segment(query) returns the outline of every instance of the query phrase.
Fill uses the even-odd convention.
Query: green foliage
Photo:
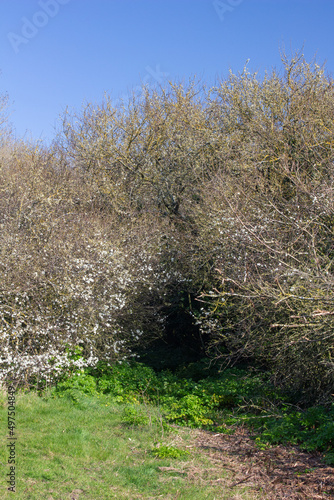
[[[268,442],[273,444],[280,443],[298,444],[303,450],[312,451],[318,450],[325,453],[325,460],[330,464],[334,464],[333,456],[334,442],[334,404],[330,408],[326,408],[319,406],[310,408],[302,412],[285,411],[282,415],[280,419],[274,419],[268,418],[263,426],[261,436],[261,442]]]
[[[51,391],[55,394],[60,397],[64,397],[69,399],[75,402],[79,402],[83,395],[92,396],[98,394],[96,384],[96,379],[92,376],[88,374],[84,373],[79,373],[58,383],[56,387]]]
[[[166,417],[168,421],[177,423],[182,425],[186,425],[190,427],[199,427],[206,426],[213,423],[211,419],[205,417],[208,412],[208,408],[204,405],[200,397],[192,394],[188,394],[182,398],[176,403],[172,404],[170,410],[167,414]]]
[[[186,450],[182,450],[171,446],[160,445],[159,447],[156,447],[152,449],[152,454],[161,459],[169,458],[176,459],[188,458],[190,454],[190,452]]]
[[[131,406],[126,406],[123,411],[122,419],[122,423],[123,423],[129,426],[144,426],[149,424],[149,417],[144,413],[142,408],[141,407]]]
[[[83,350],[84,350],[82,346],[66,346],[65,352],[68,354],[68,358],[74,361],[78,361],[79,359],[83,359]]]
[[[130,397],[136,396],[145,397],[148,391],[152,391],[157,380],[157,376],[152,369],[140,363],[134,363],[124,362],[121,364],[115,365],[110,373],[103,374],[98,380],[98,390],[105,394],[109,394],[116,397],[119,402],[127,400]]]

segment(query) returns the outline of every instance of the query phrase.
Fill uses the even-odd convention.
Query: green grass
[[[215,486],[210,481],[229,476],[222,468],[208,476],[208,459],[198,451],[186,450],[186,444],[192,431],[182,430],[182,440],[178,431],[163,423],[158,409],[140,404],[116,404],[111,395],[76,395],[76,402],[68,398],[40,397],[34,392],[17,394],[16,413],[16,457],[16,493],[8,492],[5,475],[8,470],[7,460],[6,437],[7,412],[5,394],[1,394],[1,467],[0,498],[64,500],[69,499],[91,500],[118,499],[199,499],[229,498],[238,493],[240,499],[254,498],[251,493],[241,489],[230,490],[222,486],[222,482]],[[201,480],[189,479],[188,471],[193,469],[204,472]]]

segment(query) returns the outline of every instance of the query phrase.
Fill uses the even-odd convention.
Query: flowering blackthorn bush
[[[50,147],[12,140],[10,133],[0,135],[0,273],[0,370],[2,378],[15,377],[25,383],[47,383],[102,361],[110,363],[132,357],[158,337],[175,341],[229,362],[247,358],[270,369],[275,382],[291,389],[302,400],[330,401],[334,391],[333,336],[333,235],[334,226],[333,165],[334,102],[333,81],[316,62],[307,63],[301,53],[288,60],[283,54],[283,74],[274,71],[260,78],[245,67],[241,74],[232,74],[209,90],[192,80],[188,85],[170,83],[166,88],[144,89],[140,99],[135,96],[126,104],[114,106],[108,95],[100,105],[89,104],[77,113],[65,112],[59,132]]]

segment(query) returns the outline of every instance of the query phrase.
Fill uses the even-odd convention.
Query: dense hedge
[[[171,83],[168,88],[146,89],[141,96],[115,108],[107,96],[101,105],[87,105],[78,114],[65,113],[59,133],[50,147],[17,142],[1,135],[0,262],[2,277],[0,291],[1,369],[3,377],[15,376],[29,383],[54,380],[60,374],[103,359],[110,362],[133,355],[159,337],[194,343],[215,357],[248,358],[271,369],[274,381],[294,391],[300,399],[329,401],[333,392],[333,238],[334,218],[333,195],[333,131],[334,104],[333,83],[318,64],[306,62],[301,54],[284,60],[282,75],[274,71],[261,78],[245,69],[240,75],[231,75],[209,91],[193,81],[187,86]],[[186,325],[185,317],[189,318],[191,339],[180,325]]]

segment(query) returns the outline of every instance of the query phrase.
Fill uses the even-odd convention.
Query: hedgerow
[[[145,90],[140,97],[116,106],[107,95],[102,103],[85,105],[81,111],[64,113],[59,132],[50,147],[14,140],[4,125],[0,147],[0,225],[0,377],[28,385],[46,385],[103,361],[110,365],[134,357],[157,339],[231,363],[241,359],[270,370],[273,382],[294,394],[296,402],[331,404],[334,384],[333,345],[333,165],[334,97],[332,80],[316,62],[307,63],[300,53],[289,60],[283,55],[283,71],[267,73],[263,78],[245,68],[240,74],[232,74],[209,90],[194,81]],[[187,400],[189,408],[196,400]]]

